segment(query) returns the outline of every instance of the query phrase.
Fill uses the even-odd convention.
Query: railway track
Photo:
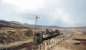
[[[52,48],[54,48],[57,45],[65,40],[66,40],[72,37],[73,36],[73,34],[69,34],[67,37],[66,35],[55,36],[55,37],[49,39],[46,39],[45,41],[43,41],[43,43],[40,44],[40,45],[38,45],[38,49],[37,50],[52,50]],[[32,48],[32,46],[33,44],[29,45],[30,43],[28,43],[28,41],[25,41],[25,43],[23,42],[24,44],[21,45],[17,47],[10,47],[10,46],[12,46],[12,45],[9,45],[9,46],[2,46],[6,48],[3,48],[1,47],[0,50],[20,50],[21,49],[22,50],[22,48],[27,48],[23,50],[28,50],[29,49],[29,50],[32,50],[31,48]],[[18,42],[15,45],[19,45],[20,44],[20,42],[19,43]],[[28,47],[31,47],[31,48]],[[21,42],[22,43],[22,42]],[[10,48],[9,48],[10,47]],[[35,49],[34,50],[35,50]]]

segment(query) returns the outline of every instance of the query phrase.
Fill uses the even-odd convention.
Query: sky
[[[49,25],[58,26],[67,27],[82,26],[86,26],[86,22],[85,24],[86,18],[86,0],[0,0],[0,20],[2,20],[15,21],[23,23],[34,24],[35,18],[35,16],[38,16],[39,18],[37,24],[40,25]]]

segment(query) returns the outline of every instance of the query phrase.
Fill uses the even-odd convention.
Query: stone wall
[[[51,50],[57,45],[59,45],[57,44],[63,40],[63,36],[56,36],[56,37],[43,41],[43,44],[42,42],[39,46],[38,44],[38,49],[36,50]]]

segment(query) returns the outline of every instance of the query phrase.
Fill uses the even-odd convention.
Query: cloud
[[[62,27],[63,25],[70,26],[75,26],[76,25],[73,19],[72,18],[72,17],[69,13],[64,10],[66,9],[60,8],[61,9],[58,8],[51,14],[50,15],[48,18],[48,19],[51,23],[51,25],[56,24],[54,23],[60,24],[55,21],[58,21],[63,22]]]
[[[77,1],[73,0],[72,1],[66,0],[1,0],[0,7],[0,16],[1,18],[0,19],[10,20],[19,21],[19,22],[33,24],[34,22],[34,16],[39,16],[40,18],[38,22],[38,24],[48,25],[52,25],[67,26],[77,26],[77,24],[83,25],[84,24],[80,21],[83,21],[83,18],[79,16],[85,16],[85,11],[83,10],[86,10],[86,9],[83,9],[84,6],[81,5],[83,5],[86,3],[83,4],[83,2],[85,2],[86,1],[82,0],[82,2],[79,0],[80,1],[76,0]],[[80,17],[81,20],[79,20]],[[82,4],[79,4],[80,3]],[[82,10],[84,11],[81,11]]]
[[[3,0],[3,3],[9,4],[17,6],[19,11],[23,11],[28,10],[35,11],[39,9],[40,8],[44,8],[45,6],[45,0]]]

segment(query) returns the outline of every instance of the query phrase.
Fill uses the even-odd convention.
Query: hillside
[[[5,48],[13,46],[15,46],[23,44],[23,43],[32,42],[33,39],[32,34],[33,34],[31,29],[28,27],[28,28],[19,23],[15,22],[17,23],[13,22],[12,22],[1,20],[0,21],[0,48]]]

